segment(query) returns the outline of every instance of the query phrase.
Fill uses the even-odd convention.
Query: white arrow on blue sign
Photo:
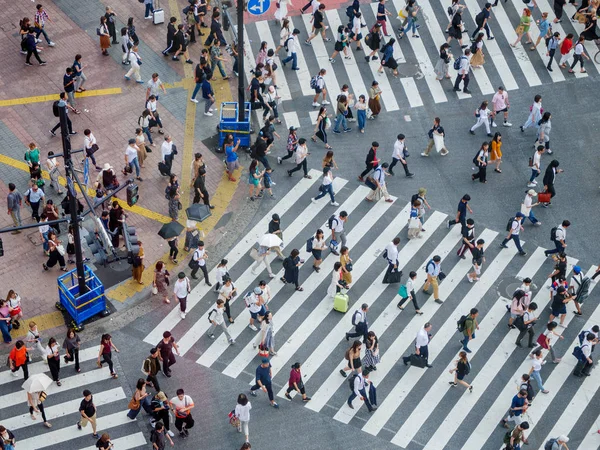
[[[271,1],[269,0],[249,0],[247,5],[247,9],[250,14],[255,15],[261,15],[265,13],[265,12],[269,10]]]

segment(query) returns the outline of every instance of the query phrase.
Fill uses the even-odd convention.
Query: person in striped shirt
[[[36,8],[36,12],[34,17],[34,21],[36,29],[36,38],[38,43],[42,41],[39,38],[40,34],[43,34],[47,42],[49,47],[54,47],[55,43],[50,39],[44,28],[46,20],[51,22],[50,17],[44,9],[42,4],[37,4]]]

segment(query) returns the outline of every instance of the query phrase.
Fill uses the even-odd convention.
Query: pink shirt
[[[505,92],[504,91],[501,95],[498,91],[494,96],[492,100],[492,103],[494,107],[494,111],[499,111],[505,109],[507,106],[507,93]]]

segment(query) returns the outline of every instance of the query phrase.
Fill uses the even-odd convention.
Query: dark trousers
[[[14,373],[18,371],[21,367],[23,370],[24,380],[27,380],[29,376],[27,359],[22,366],[15,366],[15,368],[13,371],[12,369],[10,370]]]
[[[369,400],[369,398],[365,390],[366,389],[363,389],[359,391],[360,395],[363,397],[365,405],[366,405],[369,411],[370,411],[374,410]],[[357,397],[356,393],[353,391],[351,395],[349,397],[347,403],[351,404],[353,400]]]
[[[523,253],[524,252],[520,244],[520,240],[519,235],[511,234],[512,235],[508,238],[505,238],[502,243],[503,247],[504,246],[510,241],[508,240],[513,240],[517,249],[520,253]]]
[[[364,178],[373,168],[373,165],[371,164],[366,164],[366,169],[360,174],[360,178]]]
[[[103,362],[107,363],[110,371],[111,375],[115,373],[113,367],[112,357],[112,353],[110,352],[106,353],[104,353],[102,354]]]
[[[534,331],[533,327],[530,327],[526,329],[521,331],[520,332],[515,343],[519,345],[524,336],[528,333],[529,335],[528,342],[528,346],[531,347],[533,346],[534,336]]]
[[[473,34],[472,35],[472,40],[473,38],[474,40],[481,30],[482,29],[484,29],[486,33],[488,40],[491,36],[490,29],[487,23],[482,27],[481,24],[477,23],[477,27]]]
[[[288,174],[291,174],[302,169],[306,177],[308,174],[307,166],[307,162],[306,158],[299,164],[297,164],[295,168],[288,171]]]
[[[161,354],[162,358],[163,369],[163,373],[166,375],[170,375],[171,372],[170,367],[177,362],[176,361],[174,354],[170,351],[168,355]]]
[[[225,299],[224,307],[225,313],[229,321],[232,318],[230,308],[229,299],[227,299],[226,301]]]
[[[469,74],[467,73],[464,78],[465,79],[463,81],[462,75],[463,74],[458,74],[454,84],[454,88],[456,89],[460,89],[459,87],[462,80],[463,82],[464,81],[463,89],[467,89],[468,88],[469,80],[470,82]]]
[[[548,69],[550,69],[553,61],[556,49],[550,49],[549,52],[549,60],[547,66]]]
[[[299,386],[300,393],[303,395],[305,395],[305,389],[304,385],[300,385],[302,386]],[[286,391],[287,395],[288,394],[293,391],[295,391],[295,388],[293,387],[288,387]]]
[[[51,374],[52,380],[54,381],[58,381],[59,379],[60,365],[60,360],[58,359],[53,356],[47,358],[48,360],[48,364]]]
[[[484,183],[488,180],[486,180],[487,170],[487,166],[481,165],[480,164],[478,172],[476,174],[472,175],[472,179],[474,180],[479,179],[480,183]]]
[[[56,250],[50,252],[50,255],[48,260],[45,265],[49,268],[54,267],[58,262],[60,268],[64,268],[66,265],[65,261],[64,256],[59,253],[58,250],[54,249]]]
[[[576,375],[587,374],[589,373],[593,365],[593,363],[588,363],[587,358],[582,360],[581,361],[580,359],[576,365],[573,373]],[[591,360],[591,355],[590,358]]]
[[[183,428],[188,429],[192,428],[193,427],[195,422],[194,421],[192,417],[191,413],[186,417],[184,418],[176,417],[175,422],[175,426],[177,430],[181,432]]]
[[[427,365],[428,363],[428,346],[423,346],[419,347],[419,355],[416,356],[418,356],[425,359]],[[407,356],[403,356],[403,360],[406,365],[409,361],[410,363],[411,355]]]
[[[183,298],[181,298],[177,297],[179,302],[180,307],[180,311],[184,313],[186,312],[187,304],[187,296]]]
[[[65,355],[64,359],[65,363],[70,362],[75,362],[75,370],[79,372],[80,367],[79,358],[79,350],[78,348],[74,348],[69,352],[71,353],[71,357],[69,358]]]
[[[39,209],[40,203],[39,201],[37,202],[30,202],[30,204],[32,211],[32,218],[33,218],[38,222],[40,222]]]
[[[109,35],[111,38],[113,44],[119,44],[117,37],[115,24],[111,22],[107,22],[108,32],[109,30]]]
[[[196,189],[193,201],[194,204],[200,203],[201,199],[204,204],[205,205],[210,206],[210,202],[209,199],[210,199],[208,191],[204,190],[202,192],[202,196],[204,197],[201,197],[199,192]]]
[[[393,168],[398,164],[396,163],[401,162],[402,165],[406,175],[409,175],[408,165],[404,163],[402,163],[399,159],[395,158],[393,158],[388,170],[389,174],[393,174]]]
[[[256,159],[261,163],[262,163],[266,170],[267,169],[271,169],[271,168],[266,157],[266,156],[262,155],[264,156],[258,156]]]
[[[553,254],[564,252],[564,248],[559,240],[558,240],[553,241],[556,249],[548,250],[544,253],[548,254],[546,255]]]
[[[167,241],[170,248],[169,255],[170,258],[174,259],[177,257],[178,251],[176,240]]]
[[[263,385],[267,390],[268,397],[270,401],[274,401],[274,397],[271,383],[263,383]],[[257,384],[256,384],[250,388],[251,391],[255,391],[262,388]]]
[[[414,290],[410,292],[410,294],[412,298],[412,302],[415,309],[415,310],[419,310],[420,308],[418,304],[416,296]],[[406,298],[402,298],[398,304],[398,307],[402,307],[405,304],[409,297],[404,297]]]
[[[294,156],[294,151],[289,151],[288,149],[287,154],[287,155],[281,158],[282,161],[287,159],[292,158],[293,154]]]
[[[206,283],[209,283],[208,271],[207,270],[206,265],[201,265],[203,266],[198,266],[194,269],[192,270],[191,274],[192,278],[196,278],[196,275],[199,269],[202,270],[204,277]]]
[[[40,64],[43,62],[40,57],[38,52],[37,49],[29,49],[27,50],[26,63],[30,63],[31,54],[32,55],[34,55],[36,59]]]
[[[166,430],[170,432],[170,425],[169,414],[168,410],[164,409],[163,409],[156,411],[152,412],[152,416],[155,422],[159,421],[163,423]],[[158,387],[157,389],[157,393],[159,391]]]
[[[355,332],[351,333],[346,333],[346,337],[349,338],[363,337],[363,341],[366,342],[368,333],[368,326],[366,326],[364,322],[359,322],[355,327]]]
[[[44,409],[43,403],[39,403],[37,406],[42,416],[43,422],[47,422],[47,420]],[[30,405],[29,410],[30,414],[33,414],[34,412],[34,407]]]
[[[160,392],[161,389],[160,388],[158,380],[158,377],[154,375],[148,375],[146,379],[146,381],[151,382],[153,385],[156,392]],[[165,421],[165,427],[168,429],[167,423]]]
[[[68,114],[66,118],[67,124],[67,129],[69,133],[72,133],[73,131],[72,127],[72,123],[68,116]],[[53,127],[51,131],[54,132],[58,129],[60,128],[60,121],[58,124]]]
[[[573,57],[574,58],[573,62],[571,66],[571,70],[574,68],[578,61],[580,64],[580,69],[583,69],[584,65],[584,61],[582,55],[580,55],[574,54]]]
[[[448,221],[449,225],[452,226],[458,223],[460,223],[462,227],[466,227],[466,219],[463,215],[459,216],[459,220],[457,221],[453,219]]]
[[[457,252],[457,255],[461,257],[465,254],[467,250],[470,250],[470,248],[463,240],[461,247],[460,246]],[[472,241],[471,243],[473,243]]]

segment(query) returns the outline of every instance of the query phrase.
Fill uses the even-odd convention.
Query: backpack
[[[513,321],[513,325],[518,329],[521,331],[525,331],[527,329],[527,325],[525,324],[523,316],[519,316]]]
[[[461,62],[462,59],[466,57],[463,56],[461,56],[457,58],[456,57],[452,67],[456,70],[460,70]]]
[[[477,42],[473,42],[470,48],[471,54],[475,54],[478,51]]]
[[[59,107],[58,105],[59,101],[54,101],[52,105],[52,108],[53,114],[55,117],[59,117]]]
[[[464,363],[461,361],[458,362],[457,367],[458,369],[458,366],[462,366],[463,369],[460,371],[462,372],[466,375],[468,375],[470,372],[470,368],[471,368],[469,363]]]
[[[511,232],[512,228],[512,224],[515,219],[514,217],[511,217],[508,222],[506,227],[506,231],[509,232]]]
[[[257,157],[257,155],[256,142],[251,146],[250,151],[250,156],[252,159],[256,159]]]
[[[306,252],[312,252],[313,248],[313,237],[310,237],[306,242]]]
[[[351,20],[353,20],[354,16],[354,10],[352,5],[351,5],[346,8],[346,16]]]
[[[433,260],[432,258],[426,265],[424,269],[427,274],[427,269],[431,263],[432,264],[435,266],[435,262]]]
[[[557,439],[551,438],[546,442],[544,446],[544,450],[552,450],[554,444],[558,442]]]
[[[512,431],[507,431],[504,436],[503,441],[504,444],[510,444],[510,440],[512,435]],[[509,447],[512,448],[512,447],[513,446]]]
[[[364,40],[365,38],[365,42],[368,46],[369,44],[369,43],[372,39],[372,35],[370,31],[365,37]]]
[[[352,317],[352,325],[355,326],[357,325],[356,318],[357,313],[361,312],[358,310],[356,310]]]
[[[583,344],[582,346],[578,346],[574,347],[572,354],[574,356],[580,361],[584,361],[586,358],[582,350]]]
[[[466,323],[467,317],[466,315],[462,315],[457,322],[457,331],[460,332],[464,332],[464,331],[466,328]]]
[[[481,151],[482,150],[478,150],[474,157],[472,161],[475,166],[479,166],[479,164],[478,157]]]
[[[288,46],[288,42],[293,39],[293,37],[289,37],[284,41],[284,45],[286,52],[289,52]]]
[[[348,381],[349,387],[351,391],[354,391],[354,384],[356,377],[357,379],[358,374],[354,373],[356,374],[351,375],[348,379]]]
[[[338,219],[336,219],[335,214],[329,217],[328,221],[327,225],[329,229],[333,229],[333,223],[334,221],[338,222]]]
[[[452,16],[453,15],[453,11],[451,6],[449,6],[447,10],[448,15]]]
[[[212,309],[208,314],[207,316],[209,323],[213,324],[212,323],[211,317],[213,313],[216,313],[216,309]]]
[[[411,197],[411,205],[415,203],[414,202],[418,199],[419,199],[419,194],[417,193],[418,194],[413,194]]]
[[[484,19],[484,12],[482,11],[476,15],[475,20],[476,24],[478,24],[483,23]]]
[[[185,16],[186,15],[190,12],[191,8],[191,4],[190,6],[185,6],[187,7],[183,8],[182,12]]]
[[[551,230],[550,235],[550,240],[552,241],[556,241],[556,237],[557,227],[553,227]]]
[[[317,83],[318,81],[319,75],[316,75],[312,77],[310,81],[310,88],[313,89],[317,89],[318,85]]]

